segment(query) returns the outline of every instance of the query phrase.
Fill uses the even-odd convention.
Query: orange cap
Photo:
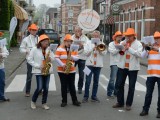
[[[132,28],[128,28],[126,32],[122,33],[126,36],[132,35],[136,36],[135,30]]]
[[[5,34],[3,32],[0,32],[0,37],[1,37]]]
[[[73,41],[73,39],[71,35],[70,34],[66,34],[64,38],[64,41],[71,41],[69,40]]]
[[[122,33],[119,31],[117,31],[112,37],[113,40],[115,40],[117,36],[122,36]]]
[[[38,30],[38,28],[36,24],[31,24],[29,28],[27,29],[30,30],[32,29],[33,30]]]
[[[43,34],[41,35],[40,35],[38,43],[42,41],[47,39],[48,41],[49,39],[49,37],[47,35]]]
[[[154,38],[160,38],[160,32],[156,31],[154,34]]]

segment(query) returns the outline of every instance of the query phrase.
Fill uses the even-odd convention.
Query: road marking
[[[147,80],[148,75],[137,75],[140,77],[144,79],[145,80]]]
[[[16,75],[15,77],[6,90],[6,92],[22,92],[24,89],[26,79],[26,75],[24,74],[22,75]]]
[[[135,87],[136,90],[139,91],[146,92],[146,87],[145,86],[141,84],[137,81]],[[109,82],[109,80],[105,75],[101,74],[100,77],[101,78],[108,82]],[[102,87],[106,90],[107,88],[107,84],[105,85],[101,82],[99,82]],[[128,80],[128,76],[127,79],[125,83],[128,85],[129,85]]]
[[[26,74],[22,74],[20,75],[16,75],[15,77],[7,88],[6,91],[7,92],[23,92],[24,88],[25,88],[26,78]],[[49,91],[56,91],[55,77],[54,74],[51,74],[50,79],[49,87]],[[37,87],[35,86],[34,86],[35,88]]]
[[[50,91],[56,91],[56,89],[55,78],[54,74],[51,74],[50,77],[49,90]]]
[[[76,73],[75,80],[75,87],[77,91],[78,89],[78,85],[79,75],[80,74]],[[82,90],[84,90],[85,83],[84,82]],[[85,79],[85,77],[83,78]],[[85,81],[86,80],[84,80],[84,81]]]

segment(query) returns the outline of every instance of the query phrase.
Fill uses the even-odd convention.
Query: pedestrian
[[[124,105],[124,89],[126,78],[128,75],[129,81],[129,85],[128,94],[126,102],[126,108],[124,108],[128,111],[132,109],[131,108],[133,102],[135,87],[136,82],[137,78],[138,71],[140,70],[140,59],[142,51],[142,44],[136,38],[136,34],[133,28],[128,28],[126,32],[124,34],[126,38],[125,40],[120,43],[120,44],[124,46],[124,49],[121,53],[118,65],[117,81],[116,81],[118,86],[117,97],[117,102],[114,106],[113,104],[113,108],[117,108],[125,106]]]
[[[144,104],[142,112],[141,111],[140,116],[144,116],[148,115],[149,110],[152,99],[153,90],[154,90],[155,85],[156,81],[158,85],[158,94],[157,111],[157,116],[155,117],[160,118],[160,74],[159,70],[160,62],[159,63],[160,59],[160,33],[158,31],[154,33],[154,39],[155,43],[152,46],[151,50],[145,49],[144,49],[142,54],[142,58],[148,58],[148,71],[147,69],[148,76],[146,82],[146,90],[147,88],[146,92]]]
[[[117,74],[118,68],[117,64],[118,64],[120,56],[119,52],[120,50],[115,47],[115,45],[120,44],[122,37],[122,33],[119,31],[117,31],[113,36],[113,41],[110,43],[109,44],[108,50],[110,53],[110,71],[111,69],[110,73],[110,77],[109,82],[107,88],[107,96],[112,98],[117,95],[116,93],[117,89],[116,91],[117,88],[115,86],[115,82]]]
[[[39,39],[37,35],[36,36],[38,29],[38,28],[35,24],[31,24],[29,28],[28,29],[29,33],[30,31],[30,35],[29,35],[23,39],[23,40],[20,46],[20,51],[21,53],[25,53],[26,55],[26,59],[27,59],[30,52],[33,47],[35,47],[38,42],[38,38]],[[27,61],[27,73],[26,84],[25,97],[30,97],[31,83],[32,79],[32,75],[31,70],[32,72],[32,67]]]
[[[6,97],[5,97],[4,93],[5,95],[5,72],[4,59],[7,58],[8,54],[9,56],[9,53],[6,47],[3,43],[2,44],[0,40],[0,101],[5,102],[6,101],[10,101],[10,99]],[[1,31],[0,33],[0,37],[2,37],[4,35]]]
[[[49,109],[49,106],[47,104],[48,92],[50,79],[50,75],[53,68],[51,62],[53,61],[54,57],[54,55],[49,48],[49,37],[47,35],[43,34],[42,34],[38,42],[37,47],[34,47],[31,51],[27,59],[28,63],[33,67],[32,72],[34,75],[35,73],[36,79],[37,87],[32,97],[31,106],[32,109],[36,109],[36,102],[39,94],[42,90],[43,88],[42,101],[42,107],[47,110]],[[51,66],[52,67],[48,67],[47,64],[50,64]],[[49,69],[49,71],[44,71],[47,69]]]
[[[75,77],[76,69],[74,63],[76,61],[79,59],[77,51],[72,51],[71,52],[70,47],[73,41],[72,36],[70,34],[66,34],[65,38],[64,36],[64,41],[57,49],[55,55],[56,60],[58,64],[58,69],[57,67],[59,78],[60,78],[61,88],[62,102],[61,107],[65,107],[67,104],[67,89],[68,87],[71,95],[73,105],[78,106],[80,106],[81,103],[77,100],[76,92],[75,87]]]
[[[79,42],[78,43],[80,47],[78,52],[79,58],[78,62],[77,60],[75,65],[77,66],[78,65],[79,78],[78,83],[78,93],[81,94],[82,94],[82,90],[84,81],[84,73],[83,71],[85,67],[85,63],[87,58],[86,51],[88,48],[90,42],[88,38],[88,37],[83,34],[82,33],[82,29],[78,26],[75,27],[75,32],[74,30],[75,34],[71,37],[73,37],[74,43],[78,41],[81,41]]]
[[[100,102],[100,101],[97,96],[98,86],[99,82],[99,78],[101,70],[101,69],[103,66],[103,59],[104,55],[108,52],[107,51],[105,47],[102,47],[103,50],[100,50],[101,48],[99,50],[98,46],[99,44],[103,44],[105,46],[100,40],[100,32],[96,30],[92,33],[92,37],[98,42],[94,43],[92,42],[90,46],[90,51],[88,53],[88,57],[86,61],[86,67],[90,69],[91,73],[90,71],[89,75],[86,75],[85,87],[84,96],[84,97],[82,101],[83,103],[88,102],[89,94],[90,85],[92,78],[92,74],[93,76],[93,85],[91,99],[92,102]]]

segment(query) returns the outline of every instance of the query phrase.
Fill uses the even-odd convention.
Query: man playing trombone
[[[93,74],[93,87],[92,91],[91,100],[93,102],[100,102],[100,101],[97,96],[98,86],[100,73],[101,71],[102,66],[103,68],[103,58],[107,51],[106,52],[106,48],[104,44],[100,42],[100,32],[98,31],[94,31],[92,35],[93,39],[92,40],[92,44],[90,46],[90,51],[88,53],[88,57],[86,61],[86,66],[91,72],[87,75],[86,76],[85,88],[84,97],[82,101],[83,103],[88,102],[89,94],[89,90],[92,77]],[[94,38],[94,42],[93,40]]]

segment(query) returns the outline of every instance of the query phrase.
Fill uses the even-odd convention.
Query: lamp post
[[[103,41],[107,42],[106,41],[106,24],[105,26],[106,20],[106,5],[108,4],[104,3],[102,5],[104,8],[104,25],[103,23],[104,29],[103,27],[104,32],[103,30],[104,34]]]

